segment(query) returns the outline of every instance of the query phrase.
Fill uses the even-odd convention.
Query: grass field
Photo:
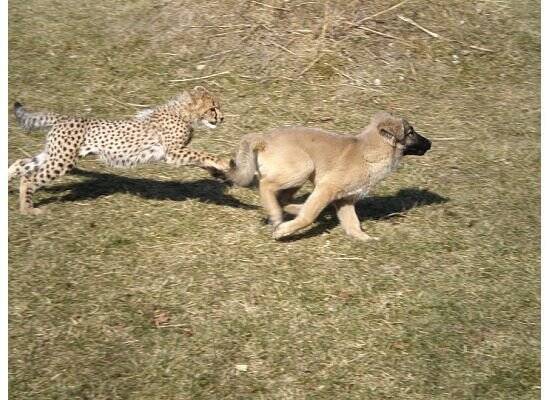
[[[145,105],[159,104],[179,91],[201,83],[220,96],[227,121],[216,130],[198,129],[192,146],[230,157],[243,134],[289,124],[302,124],[342,132],[358,132],[378,109],[406,117],[417,130],[433,140],[432,150],[423,157],[407,157],[399,171],[385,180],[359,208],[364,231],[381,238],[379,242],[359,243],[345,236],[332,210],[326,210],[313,227],[287,242],[272,241],[255,188],[233,188],[214,180],[203,169],[149,165],[130,170],[113,170],[90,158],[79,163],[77,170],[37,193],[34,200],[49,211],[39,218],[19,215],[15,190],[9,196],[9,391],[11,399],[535,399],[540,397],[540,98],[540,2],[484,0],[336,1],[271,0],[253,1],[119,1],[30,0],[9,2],[9,101],[19,100],[31,108],[114,118],[129,116]],[[44,146],[42,133],[25,134],[9,115],[9,161],[37,152]]]

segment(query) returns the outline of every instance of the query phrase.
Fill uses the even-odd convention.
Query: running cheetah
[[[57,114],[26,111],[20,103],[15,103],[14,107],[17,120],[27,130],[52,127],[47,134],[44,150],[34,157],[16,160],[8,169],[8,181],[20,176],[20,211],[25,214],[39,215],[43,210],[33,207],[32,196],[37,189],[63,175],[73,167],[78,157],[95,154],[107,165],[121,167],[128,167],[156,161],[164,161],[170,164],[181,165],[194,165],[210,170],[225,170],[229,168],[228,162],[212,155],[186,147],[192,138],[194,122],[201,122],[209,128],[214,128],[223,121],[219,101],[203,87],[197,86],[191,90],[183,92],[163,105],[141,111],[134,118],[123,120],[110,120],[65,116]]]

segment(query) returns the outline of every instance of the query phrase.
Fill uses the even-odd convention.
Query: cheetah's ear
[[[208,93],[207,89],[205,87],[201,86],[196,86],[193,88],[193,92],[197,94],[204,94]]]

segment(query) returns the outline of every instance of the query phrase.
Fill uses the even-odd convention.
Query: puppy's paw
[[[354,238],[364,242],[369,241],[379,241],[380,239],[380,238],[372,236],[369,235],[364,232],[358,232],[360,233],[356,233],[349,235],[352,236]]]
[[[282,232],[281,232],[276,229],[272,234],[273,239],[279,240],[280,239],[286,236],[287,235]]]
[[[294,230],[291,225],[289,225],[291,221],[289,222],[282,223],[278,225],[277,225],[272,235],[273,238],[278,240],[291,234],[295,231]]]

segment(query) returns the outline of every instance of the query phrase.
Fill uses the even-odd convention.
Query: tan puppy
[[[231,168],[227,175],[236,185],[247,186],[253,181],[255,173],[259,173],[259,187],[261,202],[275,228],[273,237],[277,239],[287,236],[311,224],[328,204],[334,203],[339,220],[347,234],[361,240],[373,239],[362,231],[354,206],[357,201],[368,194],[374,185],[396,169],[403,155],[423,155],[431,146],[431,142],[414,131],[407,121],[385,112],[379,112],[372,119],[369,125],[357,136],[330,133],[322,130],[303,127],[280,128],[263,135],[249,134],[244,136],[237,152],[235,161],[231,160]],[[304,204],[288,204],[298,189],[309,179],[315,188]],[[286,212],[296,215],[295,219],[283,223],[282,203]]]

